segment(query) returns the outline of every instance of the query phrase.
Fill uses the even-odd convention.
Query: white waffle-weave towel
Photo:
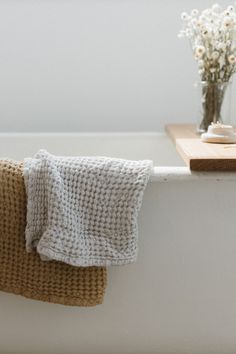
[[[42,259],[55,259],[76,266],[97,266],[120,265],[134,262],[137,258],[138,240],[137,218],[141,205],[144,191],[154,164],[150,160],[139,161],[133,161],[121,159],[104,157],[66,157],[50,155],[46,150],[41,150],[32,158],[24,159],[24,172],[27,200],[26,248],[29,252],[36,248]]]

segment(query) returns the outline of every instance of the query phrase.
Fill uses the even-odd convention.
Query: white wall
[[[162,130],[166,122],[195,122],[197,101],[193,84],[197,77],[197,70],[189,46],[185,39],[179,41],[177,34],[181,24],[179,14],[184,10],[190,10],[195,7],[203,8],[214,2],[205,0],[0,0],[0,131],[117,131]],[[222,0],[221,4],[228,5],[228,1]]]

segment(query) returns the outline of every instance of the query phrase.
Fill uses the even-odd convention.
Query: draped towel
[[[26,246],[28,251],[36,248],[42,259],[50,259],[59,260],[74,266],[98,266],[121,265],[136,261],[138,246],[138,235],[137,222],[138,212],[141,206],[144,190],[146,186],[153,166],[152,161],[147,160],[141,161],[134,161],[104,157],[71,157],[55,156],[41,149],[34,157],[25,159],[24,164],[24,174],[28,200],[27,213]]]
[[[28,298],[67,305],[86,306],[94,306],[103,302],[104,295],[106,284],[106,268],[102,267],[73,267],[61,262],[42,262],[37,252],[27,253],[25,249],[26,204],[25,188],[23,174],[23,163],[10,160],[0,160],[0,290],[3,291],[22,295]]]

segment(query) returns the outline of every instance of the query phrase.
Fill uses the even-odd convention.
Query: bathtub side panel
[[[0,353],[49,354],[55,353],[62,354],[71,353],[96,354],[174,354],[204,354],[208,352],[215,354],[236,352],[235,330],[236,326],[236,252],[235,211],[236,189],[235,182],[194,181],[188,182],[154,183],[148,185],[139,219],[139,256],[138,263],[121,267],[109,268],[107,293],[103,304],[94,308],[79,308],[43,303],[0,292]]]

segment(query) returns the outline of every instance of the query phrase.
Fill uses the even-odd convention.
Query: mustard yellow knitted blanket
[[[93,306],[102,303],[106,285],[106,268],[102,267],[74,267],[61,262],[43,262],[37,253],[27,253],[25,249],[26,204],[26,198],[23,174],[23,163],[10,160],[0,160],[0,290],[22,295],[28,298],[67,305],[86,306]]]

